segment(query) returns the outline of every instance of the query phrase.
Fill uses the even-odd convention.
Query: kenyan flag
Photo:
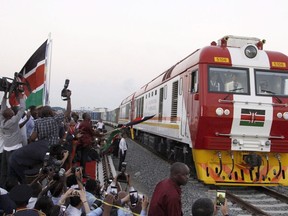
[[[44,105],[45,101],[45,97],[47,93],[45,88],[47,88],[46,69],[46,60],[47,48],[48,40],[46,40],[34,53],[29,59],[23,67],[19,73],[20,74],[22,75],[21,82],[24,83],[23,88],[27,97],[26,104],[27,109],[29,106],[33,105],[37,106]],[[17,102],[14,97],[10,98],[10,104],[16,106]]]
[[[247,126],[262,127],[264,126],[265,118],[265,110],[251,109],[241,109],[241,116],[240,125],[243,126]]]

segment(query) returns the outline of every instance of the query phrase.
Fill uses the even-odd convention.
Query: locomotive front
[[[198,178],[208,184],[231,185],[288,185],[287,175],[288,163],[288,132],[286,128],[288,121],[288,57],[282,53],[263,50],[264,41],[254,38],[227,36],[210,46],[202,49],[199,59],[199,72],[198,89],[193,99],[199,102],[199,111],[190,117],[190,122],[193,151],[193,157]]]

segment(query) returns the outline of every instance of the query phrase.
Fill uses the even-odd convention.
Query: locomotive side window
[[[176,122],[177,120],[177,116],[178,100],[178,81],[174,81],[176,82],[173,82],[172,87],[172,96],[171,113],[171,122]]]
[[[164,93],[162,92],[164,92],[164,88],[162,88],[164,87],[160,88],[159,95],[159,106],[158,121],[160,122],[162,121],[163,111],[163,100],[164,96],[163,98]]]
[[[167,85],[165,85],[164,88],[164,98],[166,101],[167,97]]]
[[[179,87],[179,95],[182,95],[183,87],[183,78],[180,78]]]
[[[126,106],[125,113],[125,119],[129,119],[130,105],[131,104],[127,104]]]
[[[208,88],[210,92],[221,92],[226,93],[245,94],[249,94],[249,87],[248,83],[249,80],[248,69],[232,68],[221,68],[211,67],[209,68],[208,79]]]
[[[137,117],[142,117],[143,115],[143,109],[144,101],[144,97],[142,97],[138,99],[137,100],[136,104],[137,103],[136,107],[137,105],[137,114],[136,112]]]
[[[266,95],[288,96],[288,72],[286,72],[264,71],[257,70],[255,71],[256,87],[256,94],[265,96]]]
[[[191,88],[190,92],[195,93],[199,92],[198,91],[198,71],[194,71],[193,73],[192,71],[191,78],[191,83],[190,90]]]

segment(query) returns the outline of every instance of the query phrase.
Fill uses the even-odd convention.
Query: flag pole
[[[50,98],[49,100],[50,93],[50,89],[51,71],[51,67],[52,57],[51,59],[52,53],[52,46],[51,31],[48,35],[48,42],[46,56],[45,55],[46,61],[45,79],[46,85],[45,83],[43,102],[44,105],[50,105]],[[48,73],[48,78],[47,76]]]

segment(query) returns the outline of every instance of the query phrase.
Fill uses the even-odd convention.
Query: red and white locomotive
[[[211,45],[197,50],[145,85],[140,89],[122,101],[119,112],[119,123],[124,124],[138,117],[157,114],[153,118],[140,124],[133,126],[136,138],[172,159],[195,165],[198,179],[207,184],[226,185],[288,185],[288,124],[288,57],[280,52],[262,50],[265,41],[257,38],[229,36],[225,36],[216,43],[212,41]]]

